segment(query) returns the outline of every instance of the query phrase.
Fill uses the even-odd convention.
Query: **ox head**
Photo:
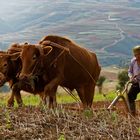
[[[35,45],[29,44],[25,44],[23,47],[23,49],[21,53],[22,68],[19,78],[21,79],[19,80],[24,80],[29,78],[33,78],[33,76],[38,75],[39,71],[41,68],[42,64],[43,56],[51,52],[52,48],[53,47],[47,46],[49,47],[44,47],[41,45]]]
[[[0,52],[0,69],[1,77],[0,75],[1,78],[5,78],[8,79],[8,75],[11,71],[12,72],[13,67],[11,66],[13,62],[14,61],[15,61],[19,58],[20,54],[20,53],[9,54],[5,53],[1,54]],[[2,81],[4,81],[3,79]]]

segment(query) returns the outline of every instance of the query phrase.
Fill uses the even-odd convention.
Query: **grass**
[[[23,103],[26,105],[31,105],[35,106],[39,104],[40,102],[40,98],[37,94],[37,96],[31,95],[25,95],[27,96],[23,96]]]
[[[35,106],[39,104],[40,102],[40,98],[37,94],[36,96],[31,94],[24,94],[26,95],[21,94],[23,101],[25,105],[31,105]],[[71,97],[73,96],[71,96],[66,93],[58,93],[57,96],[57,102],[61,104],[62,103],[70,103],[77,102],[76,100]],[[106,101],[104,100],[110,101],[114,99],[116,95],[116,94],[112,92],[110,92],[110,94],[109,92],[105,98],[102,94],[100,94],[96,93],[94,97],[94,102],[99,101]],[[6,104],[7,101],[10,95],[10,93],[6,94],[1,93],[0,96],[0,104],[1,106]],[[80,100],[78,96],[76,96],[78,95],[74,93],[74,96],[79,100]]]
[[[38,95],[26,94],[22,95],[24,94],[21,94],[23,101],[24,104],[26,105],[30,105],[35,106],[39,105],[40,101],[40,97]],[[102,101],[111,101],[117,96],[115,92],[113,91],[110,92],[104,97],[102,94],[96,93],[95,94],[93,102]],[[73,97],[66,93],[57,93],[57,102],[61,104],[77,102],[74,98],[73,100]],[[10,93],[6,94],[2,93],[0,95],[0,106],[5,106],[10,95]],[[80,100],[77,94],[75,93],[73,93],[75,97],[79,100]],[[140,99],[140,94],[138,94],[138,98],[136,99]],[[17,106],[17,103],[15,103],[15,106]]]
[[[21,94],[23,101],[25,105],[31,105],[35,106],[39,104],[40,102],[40,97],[38,95],[26,94],[25,95]],[[73,97],[66,93],[58,93],[57,96],[57,102],[60,103],[70,103],[77,102]],[[111,99],[115,98],[115,94],[112,92],[108,94],[106,98],[101,94],[95,94],[94,98],[94,102],[98,101],[113,100]],[[7,94],[0,94],[0,104],[1,106],[6,104],[7,101],[10,95],[9,93]],[[78,100],[80,100],[77,94],[75,92],[74,95]],[[17,106],[17,103],[15,103],[15,106]]]
[[[112,91],[110,92],[104,96],[103,95],[103,94],[96,93],[94,97],[94,101],[96,102],[97,101],[103,101],[107,100],[110,101],[114,99],[116,95],[116,93]]]

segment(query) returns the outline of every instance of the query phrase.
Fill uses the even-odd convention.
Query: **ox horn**
[[[20,56],[20,52],[19,52],[12,54],[8,54],[12,60],[17,60]]]
[[[46,46],[44,47],[43,45],[43,50],[45,55],[46,55],[50,54],[53,48],[50,46]]]

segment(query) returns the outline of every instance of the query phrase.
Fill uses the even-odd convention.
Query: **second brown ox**
[[[63,87],[65,87],[70,90],[76,89],[77,92],[83,104],[83,108],[91,107],[93,99],[95,86],[100,73],[101,68],[100,67],[95,53],[89,51],[77,45],[77,44],[66,38],[58,36],[48,35],[50,36],[47,36],[41,41],[39,45],[30,45],[28,44],[24,45],[23,50],[21,54],[22,66],[20,77],[21,80],[24,80],[28,78],[35,77],[39,74],[40,75],[44,78],[44,82],[46,78],[47,79],[46,84],[44,87],[44,93],[50,97],[49,107],[53,107],[53,100],[55,96],[57,88],[59,85]],[[46,47],[41,47],[41,45],[43,45]]]
[[[46,86],[42,84],[44,83],[42,76],[37,75],[37,81],[34,77],[33,81],[34,85],[34,87],[32,83],[32,88],[30,84],[32,80],[32,79],[28,79],[31,81],[25,80],[27,81],[19,81],[18,75],[19,75],[21,68],[21,61],[19,56],[22,49],[22,44],[21,44],[15,43],[17,44],[12,44],[8,50],[9,51],[3,52],[5,51],[0,51],[0,87],[4,85],[7,81],[8,82],[10,87],[12,91],[10,98],[8,100],[7,105],[10,107],[14,105],[14,98],[15,98],[19,106],[23,106],[21,105],[23,104],[20,92],[22,90],[29,92],[35,95],[38,94],[41,98],[42,99],[41,102],[44,102],[42,103],[46,104],[46,98],[44,95],[44,86]],[[39,83],[42,83],[40,86]]]

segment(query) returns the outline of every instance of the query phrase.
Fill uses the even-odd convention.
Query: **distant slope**
[[[59,35],[66,36],[72,39],[82,46],[87,48],[92,51],[96,52],[101,65],[103,66],[114,65],[120,65],[125,62],[129,60],[132,56],[131,50],[133,46],[140,44],[140,32],[139,34],[140,26],[140,5],[138,1],[120,0],[117,1],[113,0],[79,0],[75,1],[67,0],[51,0],[42,0],[38,1],[32,0],[24,0],[19,2],[18,0],[9,0],[1,2],[0,1],[1,7],[0,17],[4,20],[0,20],[0,49],[6,50],[11,43],[16,42],[23,42],[27,41],[31,43],[36,43],[44,36],[51,34],[55,34]]]

